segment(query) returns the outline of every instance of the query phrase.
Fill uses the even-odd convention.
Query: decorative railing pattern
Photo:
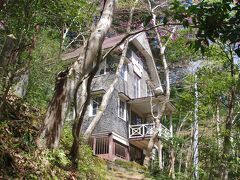
[[[150,124],[143,124],[133,125],[129,125],[129,138],[137,138],[150,137],[152,136],[154,131],[155,125],[156,124],[152,123]],[[159,135],[159,137],[161,137],[167,140],[171,137],[171,134],[168,128],[167,129],[164,125],[160,124]]]

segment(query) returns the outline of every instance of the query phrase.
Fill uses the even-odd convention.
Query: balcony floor
[[[148,144],[150,137],[146,137],[148,138],[143,138],[129,139],[129,143],[141,149],[147,149]]]

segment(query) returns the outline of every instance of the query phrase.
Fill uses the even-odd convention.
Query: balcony
[[[155,129],[155,124],[153,123],[149,124],[143,124],[133,125],[129,125],[129,139],[148,138],[149,138],[153,135],[154,127]],[[159,137],[164,139],[168,141],[171,136],[171,134],[168,128],[167,129],[164,125],[160,124],[159,134],[158,135]]]

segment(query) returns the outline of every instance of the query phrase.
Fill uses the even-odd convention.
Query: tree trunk
[[[174,168],[175,162],[175,157],[173,143],[173,139],[171,139],[170,154],[170,165],[169,176],[171,176],[173,180],[174,178],[175,180],[175,166]],[[172,119],[172,115],[170,115],[170,128],[171,138],[173,138],[173,128]]]
[[[11,35],[7,35],[6,39],[4,43],[4,45],[0,54],[0,68],[3,68],[7,66],[9,61],[11,57],[11,55],[16,43],[16,39],[13,34],[9,34]]]
[[[229,95],[228,113],[225,124],[225,130],[226,132],[224,136],[223,143],[223,160],[221,170],[221,179],[224,180],[228,180],[229,168],[228,166],[230,157],[231,157],[231,138],[232,124],[234,113],[234,107],[235,95],[235,91],[233,87],[232,88]]]
[[[78,165],[79,154],[80,140],[80,133],[81,127],[87,107],[89,103],[90,95],[90,89],[93,76],[94,78],[95,73],[95,71],[90,77],[84,80],[83,81],[81,90],[81,94],[80,98],[77,98],[77,91],[75,94],[75,99],[76,100],[80,102],[81,103],[78,103],[75,101],[75,105],[76,117],[73,125],[72,132],[73,138],[73,142],[70,153],[71,158],[73,167],[75,167],[75,169]],[[96,69],[95,69],[96,71],[98,70]]]
[[[158,136],[161,130],[161,125],[160,120],[162,117],[163,113],[165,109],[166,104],[164,101],[160,110],[159,103],[158,106],[158,116],[155,120],[155,126],[153,134],[150,139],[148,143],[147,149],[146,150],[146,154],[144,159],[144,163],[143,163],[145,167],[149,167],[152,153],[152,150],[154,146],[154,144],[158,138]]]
[[[158,131],[160,128],[160,120],[162,117],[166,107],[166,105],[169,101],[170,97],[170,85],[169,74],[169,70],[166,57],[165,54],[165,50],[167,45],[169,41],[172,37],[176,29],[176,27],[174,27],[174,28],[164,45],[162,42],[161,36],[157,28],[155,28],[155,33],[156,33],[159,45],[160,53],[159,55],[163,65],[164,69],[164,73],[166,86],[165,95],[165,99],[162,104],[161,110],[159,111],[158,112],[157,118],[153,118],[155,119],[156,128],[155,126],[154,132],[148,144],[147,150],[146,151],[146,155],[144,161],[144,166],[149,166],[151,153],[153,146],[154,139],[156,139],[158,135]],[[148,1],[149,5],[149,8],[153,16],[152,21],[153,21],[153,25],[155,26],[157,25],[156,20],[156,16],[155,11],[154,13],[155,8],[152,8],[151,3],[152,2]],[[162,84],[161,81],[159,85],[161,90],[162,89]]]
[[[158,151],[159,165],[159,170],[163,170],[163,145],[159,137],[158,144]]]
[[[220,122],[221,124],[220,119],[220,112],[219,103],[219,99],[217,100],[216,115],[216,124],[217,134],[217,138],[218,150],[219,152],[221,147],[220,132]]]
[[[39,148],[46,148],[44,147],[52,148],[56,148],[58,145],[60,139],[61,129],[63,124],[63,120],[65,119],[67,109],[70,102],[71,102],[69,93],[71,88],[71,84],[73,83],[69,77],[68,76],[69,70],[65,70],[67,71],[60,72],[57,77],[56,82],[55,89],[55,93],[47,111],[44,123],[43,128],[40,135],[37,140],[37,144]]]
[[[228,101],[228,114],[225,123],[225,132],[223,140],[223,156],[222,154],[223,159],[222,164],[220,170],[220,175],[222,180],[228,180],[229,178],[229,164],[231,156],[231,139],[232,129],[234,117],[234,109],[235,105],[236,93],[235,94],[236,89],[235,85],[232,85],[230,88],[229,92]],[[231,71],[231,75],[232,81],[234,81],[235,75],[234,64],[234,60],[232,55],[231,58],[231,65],[230,63]]]
[[[101,118],[106,108],[114,90],[114,87],[118,82],[122,66],[123,66],[125,58],[126,58],[129,41],[128,38],[125,43],[123,48],[121,57],[116,71],[116,76],[115,78],[109,87],[107,91],[104,95],[100,106],[96,115],[88,127],[84,134],[84,139],[87,140],[89,139],[94,129]],[[134,5],[131,9],[129,17],[128,25],[127,29],[127,33],[129,33],[131,29],[132,20],[133,14],[135,7],[138,2],[138,0],[135,0]]]
[[[198,170],[198,103],[199,105],[198,98],[198,92],[197,79],[197,75],[195,75],[195,82],[194,84],[195,96],[194,119],[194,131],[193,148],[193,157],[194,173],[194,179],[198,180],[199,179]]]
[[[187,152],[185,164],[185,174],[187,175],[188,168],[190,167],[191,163],[192,152],[193,138],[193,125],[191,128],[191,139],[190,144],[187,150]],[[191,174],[192,176],[192,173]]]
[[[107,33],[107,32],[111,25],[113,12],[115,5],[115,0],[107,0],[101,17],[95,29],[91,34],[77,61],[76,60],[70,69],[60,73],[59,79],[56,86],[54,95],[52,100],[48,108],[44,123],[44,125],[40,135],[37,141],[38,147],[42,148],[46,147],[51,148],[56,148],[59,143],[59,139],[63,123],[66,116],[68,106],[73,100],[72,94],[79,89],[77,86],[80,85],[85,77],[88,77],[88,74],[93,70],[93,65],[97,64],[98,59],[102,46],[102,44]]]
[[[182,153],[183,149],[183,145],[182,143],[180,150],[180,155],[179,162],[178,173],[182,172],[181,171],[182,165],[182,157],[183,151]]]

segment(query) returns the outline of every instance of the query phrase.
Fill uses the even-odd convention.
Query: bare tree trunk
[[[148,148],[147,146],[146,154],[144,159],[144,163],[143,163],[145,167],[149,167],[150,163],[151,156],[152,154],[152,150],[154,146],[154,143],[157,141],[159,133],[160,133],[161,129],[161,127],[160,120],[162,116],[165,109],[166,104],[164,101],[160,110],[159,103],[158,106],[158,115],[156,119],[155,117],[155,126],[153,134],[150,139],[148,143]],[[160,145],[160,142],[159,143]]]
[[[199,104],[198,99],[198,92],[197,79],[197,75],[195,75],[195,82],[194,84],[195,96],[194,119],[194,131],[193,148],[193,157],[194,173],[194,179],[198,180],[199,179],[198,170],[198,108]]]
[[[228,180],[229,178],[229,161],[231,157],[231,139],[232,129],[234,117],[234,109],[235,105],[236,93],[235,94],[236,89],[235,85],[232,85],[230,88],[229,92],[228,101],[228,113],[227,117],[225,121],[225,132],[223,142],[223,156],[222,154],[223,160],[222,165],[220,169],[220,175],[222,180]],[[231,77],[233,81],[235,77],[234,63],[234,60],[232,54],[231,55],[231,59],[229,59],[231,63],[230,65],[231,69]]]
[[[158,151],[159,165],[159,170],[163,170],[163,145],[160,139],[158,141]]]
[[[235,91],[233,87],[232,88],[229,94],[228,114],[225,123],[225,130],[226,132],[224,136],[223,145],[223,161],[221,171],[221,179],[224,180],[228,180],[229,168],[228,166],[230,157],[231,157],[231,140],[232,122],[234,114],[234,107],[235,95]]]
[[[77,88],[82,82],[84,78],[88,77],[88,74],[92,72],[93,66],[95,64],[97,64],[99,54],[100,54],[103,42],[107,32],[111,25],[113,13],[116,1],[114,0],[107,0],[101,17],[95,29],[91,34],[77,61],[76,60],[70,69],[60,73],[58,77],[57,85],[55,89],[55,93],[51,102],[48,108],[44,123],[41,133],[37,141],[38,147],[43,148],[47,147],[50,148],[54,148],[58,147],[60,135],[63,123],[66,116],[67,109],[69,104],[73,100],[72,94],[80,88]]]
[[[219,99],[217,100],[216,115],[216,123],[217,133],[217,137],[218,151],[219,151],[221,147],[220,132],[220,122],[221,124],[220,119],[220,112],[219,103]]]
[[[149,141],[148,146],[146,151],[146,155],[144,161],[144,166],[149,166],[151,153],[153,146],[154,139],[156,139],[158,135],[158,132],[160,128],[160,120],[162,117],[166,107],[166,105],[169,101],[170,97],[170,88],[169,75],[169,71],[165,54],[165,49],[167,44],[175,31],[176,28],[174,28],[174,29],[170,35],[169,38],[165,44],[163,45],[161,41],[161,37],[156,28],[155,31],[157,35],[159,43],[160,51],[160,58],[163,64],[164,70],[165,79],[166,85],[165,95],[165,99],[162,104],[160,111],[158,111],[157,119],[156,117],[155,119],[154,117],[156,126],[153,134]],[[156,25],[156,21],[155,20],[156,16],[154,16],[154,25]]]
[[[79,154],[80,140],[80,133],[81,127],[88,104],[90,97],[90,89],[93,76],[94,78],[95,73],[97,70],[97,68],[96,68],[92,75],[88,78],[83,81],[82,85],[81,94],[80,98],[77,98],[77,91],[75,94],[75,105],[76,117],[73,125],[72,132],[73,138],[73,142],[70,153],[71,158],[73,167],[75,167],[75,169],[78,165]],[[76,100],[80,101],[81,102],[77,104]]]
[[[13,34],[9,34],[11,35],[7,35],[6,39],[4,43],[4,45],[0,54],[0,68],[3,68],[7,66],[11,56],[13,50],[15,46],[16,39]]]
[[[183,149],[183,145],[182,143],[180,150],[180,154],[179,163],[178,172],[180,173],[181,172],[182,162],[182,157],[183,151],[182,153]]]
[[[164,69],[164,73],[166,86],[165,95],[165,99],[162,104],[162,106],[160,110],[158,110],[158,114],[156,118],[152,113],[155,120],[155,127],[154,132],[148,144],[147,150],[146,151],[146,155],[144,161],[144,166],[149,166],[151,154],[151,152],[153,148],[155,139],[157,139],[159,132],[158,132],[160,129],[160,121],[162,117],[166,107],[166,105],[169,101],[170,97],[170,88],[169,71],[167,61],[165,54],[165,50],[168,43],[172,37],[175,32],[176,28],[176,25],[173,30],[170,34],[167,40],[163,45],[162,40],[162,39],[160,34],[157,28],[155,28],[155,33],[156,33],[159,45],[160,53],[159,55],[163,65]],[[149,6],[148,8],[153,17],[152,19],[154,27],[155,26],[157,25],[156,20],[156,15],[154,11],[155,11],[157,7],[161,6],[162,5],[157,5],[157,6],[153,8],[150,0],[147,1]],[[160,81],[159,88],[162,89],[162,84]]]
[[[58,145],[60,138],[61,129],[65,118],[67,109],[70,102],[71,102],[70,93],[70,89],[74,87],[72,87],[73,82],[68,78],[69,70],[65,70],[67,71],[60,72],[56,80],[55,91],[55,93],[47,111],[44,123],[43,128],[40,135],[37,140],[37,144],[39,148],[46,148],[44,147],[52,148],[56,148]]]
[[[187,152],[185,164],[185,174],[187,175],[188,168],[190,167],[191,163],[192,152],[193,138],[191,138],[189,148],[188,146]],[[191,137],[193,137],[193,125],[191,128]]]
[[[104,95],[101,104],[97,113],[88,127],[84,134],[84,139],[87,140],[90,138],[91,134],[99,121],[101,118],[106,108],[114,90],[114,87],[117,83],[120,75],[121,69],[123,65],[127,54],[128,44],[129,40],[127,39],[125,44],[123,48],[121,57],[116,71],[116,76],[115,78],[109,87],[106,93]],[[133,14],[136,4],[137,6],[138,0],[135,0],[134,5],[131,9],[128,23],[127,32],[128,33],[130,32],[131,28]]]
[[[149,167],[151,159],[152,154],[152,150],[154,146],[154,144],[158,136],[158,132],[159,133],[157,129],[155,127],[153,134],[148,143],[148,145],[145,156],[144,161],[144,163],[143,163],[145,167]],[[159,120],[158,120],[159,122],[161,121]]]
[[[169,176],[173,177],[171,178],[174,179],[175,179],[175,166],[174,168],[175,164],[175,156],[173,144],[173,139],[171,139],[170,154],[171,159],[170,160],[170,165]],[[173,138],[173,128],[172,119],[172,115],[170,115],[170,128],[171,138]]]

